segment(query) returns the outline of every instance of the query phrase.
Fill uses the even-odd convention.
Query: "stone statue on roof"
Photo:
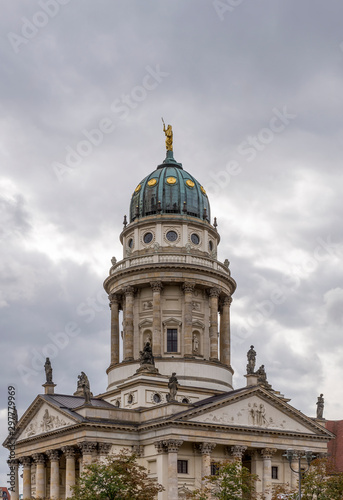
[[[147,341],[144,346],[142,351],[140,351],[140,357],[139,359],[141,367],[143,365],[153,365],[154,367],[154,357],[152,351],[151,345],[149,341]]]
[[[321,393],[319,397],[318,397],[316,405],[317,405],[317,418],[319,419],[323,419],[324,403],[323,393],[322,395]]]
[[[174,371],[171,376],[168,383],[168,387],[170,391],[169,394],[167,394],[166,398],[168,402],[176,401],[176,396],[178,388],[178,380]]]
[[[46,383],[49,384],[53,384],[52,373],[52,368],[51,363],[49,358],[47,357],[44,365],[46,378]]]
[[[255,369],[256,359],[256,352],[253,345],[252,344],[247,354],[248,363],[246,368],[247,370],[247,374],[253,374]]]

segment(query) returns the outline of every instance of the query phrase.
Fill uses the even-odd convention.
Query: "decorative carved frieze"
[[[153,281],[155,282],[150,282],[150,284],[152,288],[153,292],[161,292],[161,291],[163,287],[163,286],[162,282],[158,281]]]
[[[261,450],[261,454],[264,459],[271,459],[273,455],[277,452],[277,449],[273,448],[266,448]]]
[[[72,446],[65,446],[61,448],[63,453],[65,454],[66,458],[74,458],[75,456],[75,448]]]
[[[59,461],[60,453],[60,451],[56,449],[52,449],[45,452],[48,457],[52,463],[52,461]]]
[[[36,453],[37,454],[33,454],[32,457],[36,465],[44,465],[45,463],[45,458],[44,454]]]
[[[96,452],[97,443],[96,442],[92,442],[84,441],[78,445],[81,450],[83,455],[88,454],[86,455],[93,454]]]
[[[102,442],[98,443],[98,449],[100,454],[103,455],[107,455],[111,449],[113,444],[109,443]]]

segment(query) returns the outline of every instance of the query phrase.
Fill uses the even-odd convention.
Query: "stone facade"
[[[268,385],[259,384],[255,373],[247,374],[247,387],[233,390],[232,379],[230,333],[230,318],[232,298],[236,288],[227,259],[224,264],[217,260],[217,250],[220,240],[216,225],[209,222],[207,209],[201,217],[190,214],[185,207],[178,213],[163,212],[161,207],[169,204],[148,201],[148,206],[157,206],[157,213],[138,217],[145,209],[138,206],[130,223],[125,223],[120,239],[123,246],[123,260],[114,259],[104,286],[109,298],[111,319],[110,336],[110,364],[107,369],[108,385],[104,393],[86,400],[78,392],[73,395],[54,395],[54,386],[45,387],[45,394],[38,396],[19,421],[16,430],[16,458],[13,462],[14,468],[22,467],[24,498],[34,497],[64,499],[70,496],[72,487],[86,464],[127,447],[134,451],[151,476],[164,485],[165,491],[159,494],[159,500],[176,500],[201,485],[203,476],[211,473],[211,463],[224,460],[239,460],[261,479],[257,487],[269,500],[273,483],[296,482],[283,455],[290,448],[300,451],[311,450],[315,453],[324,453],[332,434],[314,419],[308,418],[288,404],[287,400]],[[185,178],[184,190],[193,188],[195,183],[187,173],[174,179],[169,173],[166,182],[183,192],[178,184]],[[168,383],[173,372],[178,377],[177,395],[171,399]],[[135,190],[147,189],[139,197],[145,202],[149,196],[149,183],[142,182]],[[159,168],[183,168],[170,157]],[[148,363],[142,362],[142,352],[147,343],[152,352]],[[123,359],[118,355],[121,342],[123,347]],[[18,487],[11,497],[18,500]],[[197,184],[205,198],[205,190]],[[157,183],[151,178],[151,187]]]

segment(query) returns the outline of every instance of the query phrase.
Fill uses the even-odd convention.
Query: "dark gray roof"
[[[84,397],[67,395],[57,394],[52,395],[41,395],[45,400],[52,403],[58,407],[72,410],[81,406],[82,406],[85,400]],[[102,399],[91,398],[91,405],[98,407],[106,408],[111,409],[115,408],[115,406]]]

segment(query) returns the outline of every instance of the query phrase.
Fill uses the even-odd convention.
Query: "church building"
[[[77,391],[73,394],[59,394],[53,381],[51,365],[48,358],[45,366],[46,376],[43,394],[38,395],[18,421],[14,435],[16,455],[10,462],[15,471],[16,485],[11,499],[19,499],[19,475],[23,475],[23,498],[65,499],[71,496],[71,489],[85,465],[125,448],[136,452],[139,461],[166,490],[158,495],[158,500],[177,500],[202,484],[202,478],[210,474],[215,462],[238,459],[253,473],[259,475],[257,490],[270,500],[272,484],[287,483],[296,486],[297,475],[292,473],[285,455],[290,448],[303,457],[310,451],[315,455],[325,454],[333,435],[326,427],[321,413],[312,419],[291,406],[288,399],[271,387],[266,378],[264,367],[256,367],[256,353],[253,346],[248,346],[246,386],[234,389],[232,378],[230,331],[231,302],[237,285],[231,274],[228,260],[221,262],[216,258],[220,240],[216,220],[212,219],[209,200],[204,187],[174,159],[172,128],[163,126],[166,136],[166,159],[133,188],[128,219],[124,216],[124,226],[120,237],[124,256],[118,261],[114,258],[104,285],[110,303],[110,363],[107,369],[108,384],[101,395],[92,396],[86,373],[80,374]],[[3,445],[9,446],[9,437]]]

